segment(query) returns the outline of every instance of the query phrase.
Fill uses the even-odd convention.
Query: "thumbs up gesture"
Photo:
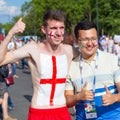
[[[93,92],[91,90],[87,90],[87,87],[88,83],[86,81],[85,84],[84,84],[82,89],[80,93],[77,94],[78,101],[79,100],[93,100],[94,96]]]
[[[112,104],[117,101],[116,100],[115,97],[116,99],[116,94],[112,94],[108,89],[106,85],[105,86],[106,94],[102,96],[102,100],[103,106],[107,106]]]
[[[9,33],[13,35],[17,33],[22,33],[25,29],[25,22],[24,24],[21,17],[14,25],[11,29]]]

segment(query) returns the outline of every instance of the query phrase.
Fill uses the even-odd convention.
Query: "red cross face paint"
[[[58,33],[54,31],[50,31],[49,33],[48,31],[48,38],[53,39],[60,39],[60,41],[63,41],[64,36],[64,32],[62,32]]]
[[[48,32],[48,35],[50,39],[54,34],[54,32],[50,31],[52,32]]]

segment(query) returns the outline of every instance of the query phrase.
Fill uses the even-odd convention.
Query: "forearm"
[[[116,84],[118,93],[117,94],[113,94],[114,96],[113,97],[115,101],[116,102],[120,102],[120,82],[119,82]]]
[[[23,32],[25,28],[25,24],[22,22],[22,18],[20,18],[10,30],[9,32],[2,43],[1,42],[0,49],[0,63],[2,63],[5,58],[5,56],[7,52],[7,48],[8,44],[14,35],[18,33],[22,33]]]
[[[76,105],[78,101],[79,103],[80,99],[78,99],[78,94],[75,95],[70,95],[66,96],[66,102],[68,107],[72,107]]]
[[[13,35],[13,33],[11,32],[9,32],[3,41],[0,45],[0,63],[3,61],[7,52],[7,46],[11,39],[12,39]]]
[[[120,93],[116,93],[118,94],[113,94],[114,101],[116,102],[120,102]]]

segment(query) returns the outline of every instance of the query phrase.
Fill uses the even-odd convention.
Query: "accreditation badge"
[[[97,118],[97,115],[95,103],[94,101],[85,101],[84,103],[84,107],[86,118],[86,119]]]

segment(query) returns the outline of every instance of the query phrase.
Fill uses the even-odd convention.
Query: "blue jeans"
[[[25,66],[28,66],[27,60],[26,59],[22,59],[21,61],[22,67],[23,70]]]
[[[12,74],[15,75],[16,75],[16,63],[11,63],[12,70]]]

